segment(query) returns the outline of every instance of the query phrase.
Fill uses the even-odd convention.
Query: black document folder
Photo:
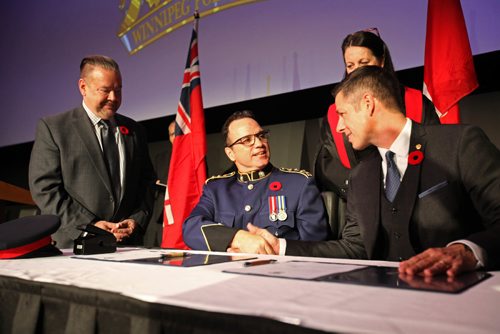
[[[116,253],[107,254],[85,255],[80,255],[74,256],[71,258],[90,260],[105,261],[123,263],[129,263],[155,265],[166,266],[189,267],[214,264],[235,261],[254,259],[256,257],[248,256],[234,256],[222,254],[204,254],[173,250],[151,249],[121,249],[119,248]]]
[[[329,275],[317,278],[316,280],[323,281],[356,284],[385,287],[391,288],[425,290],[430,291],[450,293],[459,293],[487,278],[492,276],[485,272],[479,271],[464,273],[453,278],[442,275],[431,277],[400,275],[397,268],[389,267],[368,266],[363,268],[343,273]]]
[[[166,254],[155,257],[142,258],[130,260],[122,261],[123,262],[144,264],[163,265],[168,266],[189,267],[214,264],[233,261],[249,260],[255,257],[250,257],[222,255],[208,254],[201,254],[185,253],[181,256],[171,256],[170,254]]]
[[[431,277],[400,275],[397,267],[371,266],[352,265],[322,262],[290,261],[247,268],[241,268],[226,270],[229,273],[255,275],[281,278],[328,282],[354,284],[381,287],[401,289],[421,290],[448,293],[459,293],[486,279],[492,275],[482,271],[476,271],[461,274],[453,278],[442,275]]]

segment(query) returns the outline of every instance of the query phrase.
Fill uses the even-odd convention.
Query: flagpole
[[[198,24],[200,16],[198,9],[195,9],[195,10],[193,14],[194,18],[194,29],[196,32],[197,34],[198,30]]]

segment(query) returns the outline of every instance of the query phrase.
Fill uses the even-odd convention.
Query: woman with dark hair
[[[328,210],[333,217],[329,217],[334,233],[338,230],[337,237],[341,236],[342,227],[345,219],[344,214],[347,193],[349,172],[362,158],[364,151],[355,151],[345,136],[335,131],[338,120],[335,104],[332,104],[322,122],[320,133],[320,146],[314,160],[314,173],[318,187],[324,192],[333,192],[337,195],[332,203],[326,205],[332,207],[334,212]],[[342,50],[345,66],[345,77],[359,67],[369,65],[379,66],[396,76],[388,47],[379,36],[376,27],[366,31],[360,31],[347,35],[342,43]],[[403,103],[406,116],[415,121],[424,124],[439,124],[439,119],[431,101],[424,96],[421,91],[401,85],[401,102]]]
[[[360,31],[347,35],[343,41],[341,47],[345,65],[345,70],[344,77],[349,74],[357,68],[361,66],[372,65],[377,65],[392,73],[395,72],[389,50],[386,44],[379,36],[375,27],[370,31]]]

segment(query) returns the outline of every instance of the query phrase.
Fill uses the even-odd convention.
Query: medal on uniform
[[[269,196],[268,202],[269,204],[269,213],[270,211],[269,217],[270,221],[275,221],[278,219],[277,206],[277,201],[276,196]]]
[[[286,199],[284,195],[280,195],[282,196],[277,196],[278,212],[277,218],[281,221],[285,221],[287,219],[286,206]]]

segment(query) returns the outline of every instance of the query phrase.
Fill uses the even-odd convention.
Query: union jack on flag
[[[206,179],[206,136],[200,77],[198,54],[197,29],[199,16],[195,13],[195,21],[183,79],[180,99],[177,109],[175,131],[175,136],[169,170],[166,195],[165,196],[162,248],[188,249],[182,238],[182,225],[184,221],[198,202]]]

